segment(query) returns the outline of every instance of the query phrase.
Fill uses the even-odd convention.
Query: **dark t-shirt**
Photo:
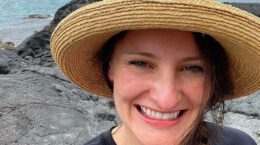
[[[257,145],[255,141],[248,135],[245,133],[239,130],[233,128],[217,125],[210,123],[207,122],[208,130],[209,128],[209,133],[211,137],[212,145]],[[111,129],[105,132],[94,138],[84,145],[116,145],[116,144],[112,137],[111,132],[113,128],[111,128]]]

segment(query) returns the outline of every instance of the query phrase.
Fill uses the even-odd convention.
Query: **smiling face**
[[[108,72],[108,77],[113,83],[113,95],[117,111],[122,121],[122,126],[117,133],[113,137],[118,144],[133,144],[156,145],[160,144],[167,145],[177,144],[190,129],[194,123],[206,101],[210,87],[210,81],[207,80],[208,76],[206,72],[207,68],[207,64],[195,43],[192,33],[188,32],[173,30],[137,30],[135,31],[128,31],[124,39],[117,43],[110,64],[110,68]]]

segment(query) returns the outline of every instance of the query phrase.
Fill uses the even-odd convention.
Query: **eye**
[[[134,65],[139,67],[148,68],[154,68],[152,67],[154,66],[149,63],[145,61],[137,60],[133,60],[129,62],[129,64]]]
[[[185,66],[180,70],[185,71],[189,71],[193,73],[203,73],[204,72],[204,68],[202,66],[196,65],[188,65],[190,66]]]

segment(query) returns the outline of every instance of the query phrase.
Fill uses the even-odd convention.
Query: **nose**
[[[181,89],[179,85],[178,87],[178,82],[173,72],[168,72],[166,73],[161,75],[157,77],[157,78],[153,83],[153,87],[151,91],[152,94],[151,95],[152,97],[160,108],[164,110],[166,110],[174,108],[179,102],[180,104],[181,96]]]

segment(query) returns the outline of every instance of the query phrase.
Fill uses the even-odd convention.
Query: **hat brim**
[[[90,92],[103,96],[111,97],[112,93],[105,82],[102,72],[101,66],[98,61],[93,58],[95,54],[109,38],[123,30],[152,29],[176,29],[186,31],[199,32],[207,34],[215,38],[224,48],[228,55],[231,64],[230,68],[231,72],[231,77],[234,87],[234,94],[226,97],[225,99],[230,99],[248,95],[260,89],[260,21],[258,17],[239,9],[231,6],[214,1],[206,0],[192,0],[194,1],[178,0],[173,1],[167,0],[142,0],[138,1],[130,0],[112,0],[108,1],[97,2],[83,7],[73,12],[60,23],[53,32],[51,40],[51,49],[54,59],[66,76],[76,84]]]

